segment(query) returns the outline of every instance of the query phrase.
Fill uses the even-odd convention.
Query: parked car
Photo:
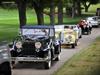
[[[12,47],[8,48],[13,50],[11,50],[11,54],[12,62],[17,62],[15,61],[22,62],[30,61],[33,62],[42,62],[45,64],[43,64],[45,69],[49,69],[51,66],[52,59],[53,60],[59,60],[60,55],[59,57],[59,55],[61,51],[61,45],[58,39],[57,41],[55,38],[55,30],[54,26],[24,26],[21,28],[21,32],[20,36],[17,37],[12,44]]]
[[[100,16],[94,16],[92,17],[87,17],[86,20],[91,23],[92,26],[96,26],[99,27],[100,25]]]
[[[63,32],[63,36],[62,37],[63,39],[62,44],[65,44],[71,46],[71,48],[75,48],[75,46],[76,46],[78,41],[75,35],[75,31],[73,29],[69,29],[65,28]]]
[[[11,75],[11,71],[10,60],[10,51],[9,51],[6,49],[2,47],[1,49],[0,47],[0,75]]]

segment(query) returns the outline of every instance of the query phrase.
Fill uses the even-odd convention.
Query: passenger
[[[81,20],[78,25],[79,25],[79,26],[82,30],[82,34],[84,31],[84,24],[85,24],[83,19],[81,19]]]

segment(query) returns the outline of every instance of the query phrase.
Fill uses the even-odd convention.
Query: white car
[[[67,26],[74,30],[76,33],[76,38],[78,39],[82,37],[82,32],[81,28],[77,25],[65,25],[66,28]]]
[[[94,16],[92,17],[88,17],[86,18],[87,22],[91,23],[92,26],[96,26],[99,27],[100,25],[100,17],[98,16]]]

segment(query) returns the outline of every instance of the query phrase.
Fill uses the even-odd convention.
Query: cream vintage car
[[[65,25],[64,28],[70,28],[74,30],[75,32],[75,36],[78,41],[81,37],[82,39],[82,31],[80,27],[77,26],[79,25]]]
[[[60,39],[61,44],[64,44],[69,45],[73,48],[75,48],[76,44],[77,46],[78,38],[78,34],[75,30],[71,28],[73,26],[67,25],[55,25],[55,35],[56,39]]]
[[[77,46],[77,41],[76,34],[74,30],[69,28],[65,28],[63,32],[62,31],[63,36],[62,37],[63,39],[62,44],[70,45],[72,47],[70,48],[75,48],[76,44]]]

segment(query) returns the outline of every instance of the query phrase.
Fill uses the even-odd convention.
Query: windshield
[[[85,19],[87,20],[93,20],[93,17],[89,17],[87,18]]]
[[[26,35],[39,36],[47,36],[49,33],[49,29],[22,29],[22,35]]]

